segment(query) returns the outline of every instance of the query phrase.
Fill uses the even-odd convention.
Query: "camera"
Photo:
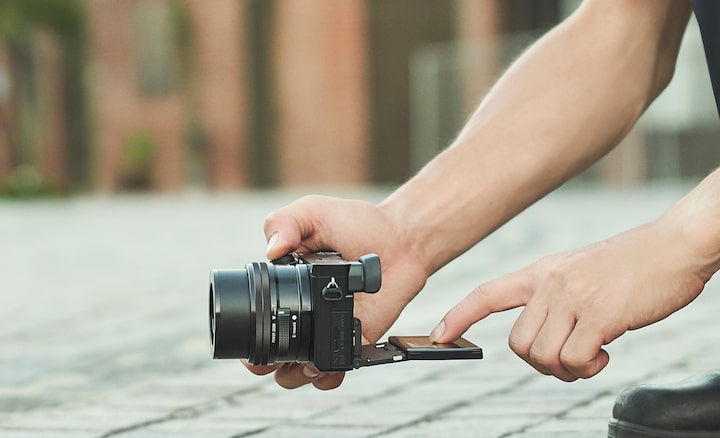
[[[209,320],[212,354],[215,359],[242,358],[254,365],[299,362],[312,362],[320,372],[345,371],[364,366],[415,359],[482,359],[482,349],[461,338],[448,344],[433,344],[425,337],[391,337],[388,342],[361,346],[362,322],[353,315],[355,293],[377,293],[381,286],[381,264],[378,255],[367,254],[354,261],[346,261],[338,252],[317,252],[308,254],[292,253],[270,262],[251,262],[243,269],[212,270],[210,275],[209,298]]]

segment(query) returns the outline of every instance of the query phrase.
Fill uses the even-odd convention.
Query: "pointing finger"
[[[530,277],[526,270],[523,270],[506,275],[495,280],[481,285],[476,288],[464,299],[447,313],[441,322],[431,334],[430,339],[434,342],[450,342],[461,336],[471,325],[492,313],[512,309],[526,304],[532,293]]]

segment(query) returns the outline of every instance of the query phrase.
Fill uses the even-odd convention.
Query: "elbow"
[[[675,1],[629,0],[610,2],[597,0],[585,2],[579,11],[578,20],[583,30],[589,30],[608,47],[611,62],[619,62],[624,74],[630,74],[638,84],[643,84],[642,88],[637,90],[648,105],[667,87],[673,77],[678,54],[685,30],[692,11],[690,1]]]
[[[655,24],[647,34],[654,35],[649,53],[654,53],[653,75],[648,97],[650,103],[668,86],[674,76],[678,55],[691,13],[690,3],[686,2],[671,2],[666,10],[654,22]]]
[[[655,71],[654,78],[651,84],[648,97],[648,104],[652,102],[671,82],[675,72],[677,54],[676,52],[669,56],[661,56],[656,66]]]

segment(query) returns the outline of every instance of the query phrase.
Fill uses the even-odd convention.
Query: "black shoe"
[[[621,393],[615,403],[613,410],[613,419],[609,422],[608,438],[666,438],[670,437],[705,438],[720,438],[720,374],[711,374],[699,378],[695,378],[672,385],[645,385],[628,388]]]

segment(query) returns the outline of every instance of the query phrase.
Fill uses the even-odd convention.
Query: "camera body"
[[[381,267],[379,257],[370,253],[354,261],[346,261],[337,252],[319,252],[309,254],[292,253],[270,262],[251,262],[243,269],[212,270],[210,276],[209,303],[210,340],[214,359],[242,358],[254,365],[299,362],[311,362],[321,371],[344,371],[360,366],[361,344],[361,322],[353,316],[355,292],[377,293],[381,285]]]
[[[427,336],[400,337],[391,335],[388,342],[362,346],[362,322],[354,316],[354,294],[359,292],[376,293],[381,287],[381,268],[379,256],[370,253],[354,261],[346,261],[337,252],[318,252],[306,254],[293,253],[269,262],[251,262],[243,269],[211,270],[209,292],[209,322],[212,356],[216,359],[243,358],[253,365],[264,365],[280,363],[312,362],[319,371],[330,372],[409,360],[482,359],[482,349],[461,338],[449,343],[438,344],[430,341]]]
[[[344,260],[337,252],[320,252],[310,254],[292,254],[271,262],[276,265],[306,265],[309,276],[312,305],[312,340],[309,359],[319,371],[345,371],[353,368],[360,351],[360,321],[353,316],[354,302],[354,292],[376,293],[381,287],[381,269],[379,257],[373,254],[366,255],[354,262]],[[282,327],[284,323],[279,322],[277,326]]]

